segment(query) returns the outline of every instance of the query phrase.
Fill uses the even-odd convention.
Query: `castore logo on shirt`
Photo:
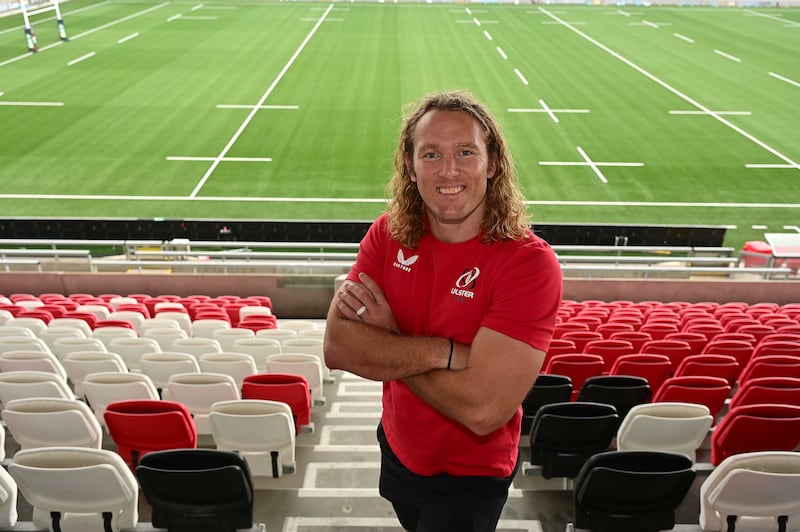
[[[417,255],[413,255],[407,258],[405,258],[404,254],[402,249],[399,249],[397,255],[397,260],[393,263],[394,267],[395,267],[407,272],[411,272],[411,266],[418,260],[419,256]]]
[[[473,299],[475,295],[474,290],[477,283],[476,281],[480,273],[479,267],[473,267],[465,270],[455,283],[455,287],[451,288],[451,292],[458,300]]]

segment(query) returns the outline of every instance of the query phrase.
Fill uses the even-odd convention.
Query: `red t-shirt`
[[[441,242],[429,234],[424,235],[417,249],[403,248],[390,237],[385,213],[371,227],[362,241],[355,265],[348,277],[356,281],[358,272],[365,272],[382,287],[402,334],[446,337],[460,343],[471,344],[479,328],[486,327],[529,344],[545,352],[551,338],[561,294],[561,271],[555,255],[547,243],[531,233],[527,239],[484,244],[477,238],[458,244]],[[406,467],[417,474],[428,476],[442,472],[459,476],[475,475],[505,477],[513,471],[516,460],[520,429],[521,407],[505,426],[486,436],[478,436],[461,424],[442,415],[417,396],[401,381],[386,381],[383,387],[383,406],[382,423],[391,448]]]

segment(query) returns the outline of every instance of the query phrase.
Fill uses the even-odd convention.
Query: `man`
[[[371,227],[361,244],[354,268],[331,303],[326,326],[325,357],[329,368],[346,370],[383,383],[383,413],[378,435],[382,453],[380,493],[392,503],[404,529],[419,532],[489,532],[496,528],[517,464],[522,402],[538,374],[551,337],[561,293],[560,267],[551,248],[529,230],[524,201],[516,182],[508,149],[496,122],[487,109],[466,92],[430,94],[405,120],[395,157],[395,172],[388,188],[391,197],[388,209]]]

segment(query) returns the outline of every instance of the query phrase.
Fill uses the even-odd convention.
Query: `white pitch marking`
[[[777,16],[748,10],[744,16],[758,16],[784,23],[784,27],[800,27],[800,23],[786,20],[781,18],[782,14]]]
[[[516,74],[523,83],[524,85],[528,85],[529,84],[528,81],[519,69],[515,68],[514,70]]]
[[[87,54],[86,54],[67,63],[67,66],[73,66],[73,65],[90,58],[94,56],[96,52],[91,52]]]
[[[789,169],[796,168],[796,166],[788,164],[757,164],[746,164],[745,167],[753,169]]]
[[[693,44],[696,42],[694,40],[688,37],[678,33],[673,33],[674,36],[684,41]]]
[[[466,8],[465,10],[467,14],[471,16],[472,14],[472,12],[470,8]]]
[[[592,170],[603,183],[609,183],[605,177],[594,162],[590,159],[583,149],[578,145],[577,149],[580,154]]]
[[[169,156],[165,158],[170,161],[214,161],[218,159],[218,157],[203,157],[181,156]],[[228,162],[271,162],[273,158],[258,158],[236,157],[223,157],[222,160]]]
[[[260,108],[291,67],[305,47],[325,20],[328,15],[335,5],[331,3],[304,39],[274,80],[261,97],[254,107],[217,157],[205,173],[189,196],[195,198],[211,175],[230,150],[252,120]]]
[[[140,34],[137,32],[122,38],[117,41],[118,44],[122,44],[139,36]]]
[[[488,31],[484,30],[484,36],[490,41],[494,40],[493,39],[491,35]]]
[[[542,108],[510,108],[506,110],[511,113],[532,113],[551,112],[555,114],[566,113],[575,113],[583,114],[591,112],[587,109],[550,109],[546,110]]]
[[[794,168],[800,169],[800,164],[733,123],[713,112],[697,101],[656,76],[589,35],[552,14],[539,6],[540,11],[551,18],[558,21],[571,31],[625,64],[668,91],[701,110],[708,112],[713,118],[765,150],[789,164]]]
[[[167,22],[171,22],[181,18],[181,14],[177,14],[170,17],[167,20]]]
[[[709,112],[694,110],[670,110],[668,114],[677,115],[709,115],[713,114],[720,115],[735,115],[748,116],[752,115],[752,112],[746,111],[717,111]]]
[[[769,75],[775,78],[793,85],[799,87],[800,87],[800,82],[795,81],[791,79],[785,77],[773,72],[769,72]]]
[[[503,59],[508,59],[508,57],[507,55],[501,47],[497,47],[496,49]]]
[[[642,23],[642,25],[644,25],[658,29],[659,28],[658,24],[651,22],[647,20],[643,20]]]
[[[546,104],[543,99],[539,99],[539,102],[542,107],[542,108],[551,118],[555,123],[559,123],[559,119]]]
[[[194,6],[191,8],[191,11],[196,11],[203,8],[204,7],[203,4],[199,4]]]
[[[299,109],[299,105],[263,105],[258,108],[261,109],[288,110],[295,110]],[[219,108],[232,109],[253,109],[256,107],[252,105],[236,104],[219,104],[215,107]]]
[[[737,57],[717,49],[716,48],[713,52],[727,59],[737,62],[741,62],[741,59]]]
[[[797,232],[800,233],[800,226],[792,225],[786,225],[782,227],[785,230],[792,230]]]
[[[0,96],[1,98],[4,94],[4,92],[0,91]]]
[[[61,107],[65,106],[63,102],[48,102],[26,101],[0,101],[0,106],[20,106],[43,107]]]
[[[752,224],[751,229],[756,230],[764,230],[768,229],[768,226],[766,225],[753,225]]]

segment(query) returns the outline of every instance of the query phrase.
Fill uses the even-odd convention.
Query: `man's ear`
[[[416,182],[417,180],[414,169],[414,167],[408,154],[406,154],[405,158],[405,162],[406,170],[412,182]]]

